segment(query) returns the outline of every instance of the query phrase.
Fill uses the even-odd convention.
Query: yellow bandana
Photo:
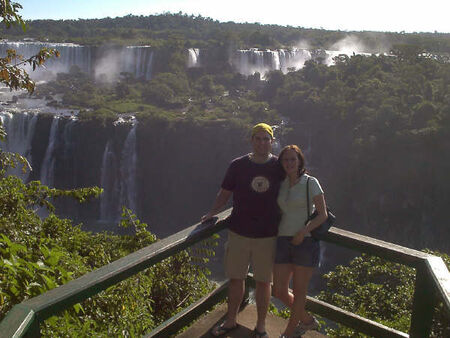
[[[254,126],[252,130],[252,137],[257,133],[260,131],[264,131],[268,133],[271,137],[272,139],[273,137],[273,131],[270,125],[269,125],[265,123],[259,123]]]

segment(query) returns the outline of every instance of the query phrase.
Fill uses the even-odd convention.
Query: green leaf
[[[41,274],[39,275],[43,278],[48,289],[52,289],[58,286],[57,285],[52,279],[47,276],[43,274]]]

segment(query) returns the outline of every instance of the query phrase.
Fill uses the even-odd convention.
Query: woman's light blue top
[[[279,225],[278,236],[293,236],[303,227],[308,215],[307,209],[306,190],[307,178],[310,176],[309,185],[310,214],[314,209],[313,197],[324,193],[317,179],[314,177],[304,174],[294,186],[289,187],[289,178],[286,178],[281,184],[277,200],[279,206],[282,212],[282,218]],[[309,232],[306,236],[310,236]]]

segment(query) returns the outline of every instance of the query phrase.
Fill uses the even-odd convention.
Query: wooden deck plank
[[[227,304],[221,304],[212,311],[203,316],[186,330],[177,336],[179,338],[190,338],[194,337],[207,338],[213,337],[210,333],[211,329],[224,318],[227,308]],[[223,335],[224,338],[233,338],[237,337],[241,338],[250,337],[255,337],[253,332],[256,321],[256,306],[253,304],[249,304],[239,313],[238,320],[239,327],[235,330],[231,331],[228,335]],[[269,313],[268,313],[266,321],[266,330],[270,338],[278,338],[283,331],[288,321]],[[301,337],[314,338],[327,337],[316,331],[309,331]]]

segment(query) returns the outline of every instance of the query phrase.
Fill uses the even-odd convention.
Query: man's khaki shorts
[[[277,237],[252,238],[241,236],[231,231],[228,231],[228,240],[225,246],[225,272],[227,277],[231,279],[245,279],[247,275],[250,262],[252,267],[255,281],[263,282],[272,282],[272,271],[275,254],[276,240]]]

